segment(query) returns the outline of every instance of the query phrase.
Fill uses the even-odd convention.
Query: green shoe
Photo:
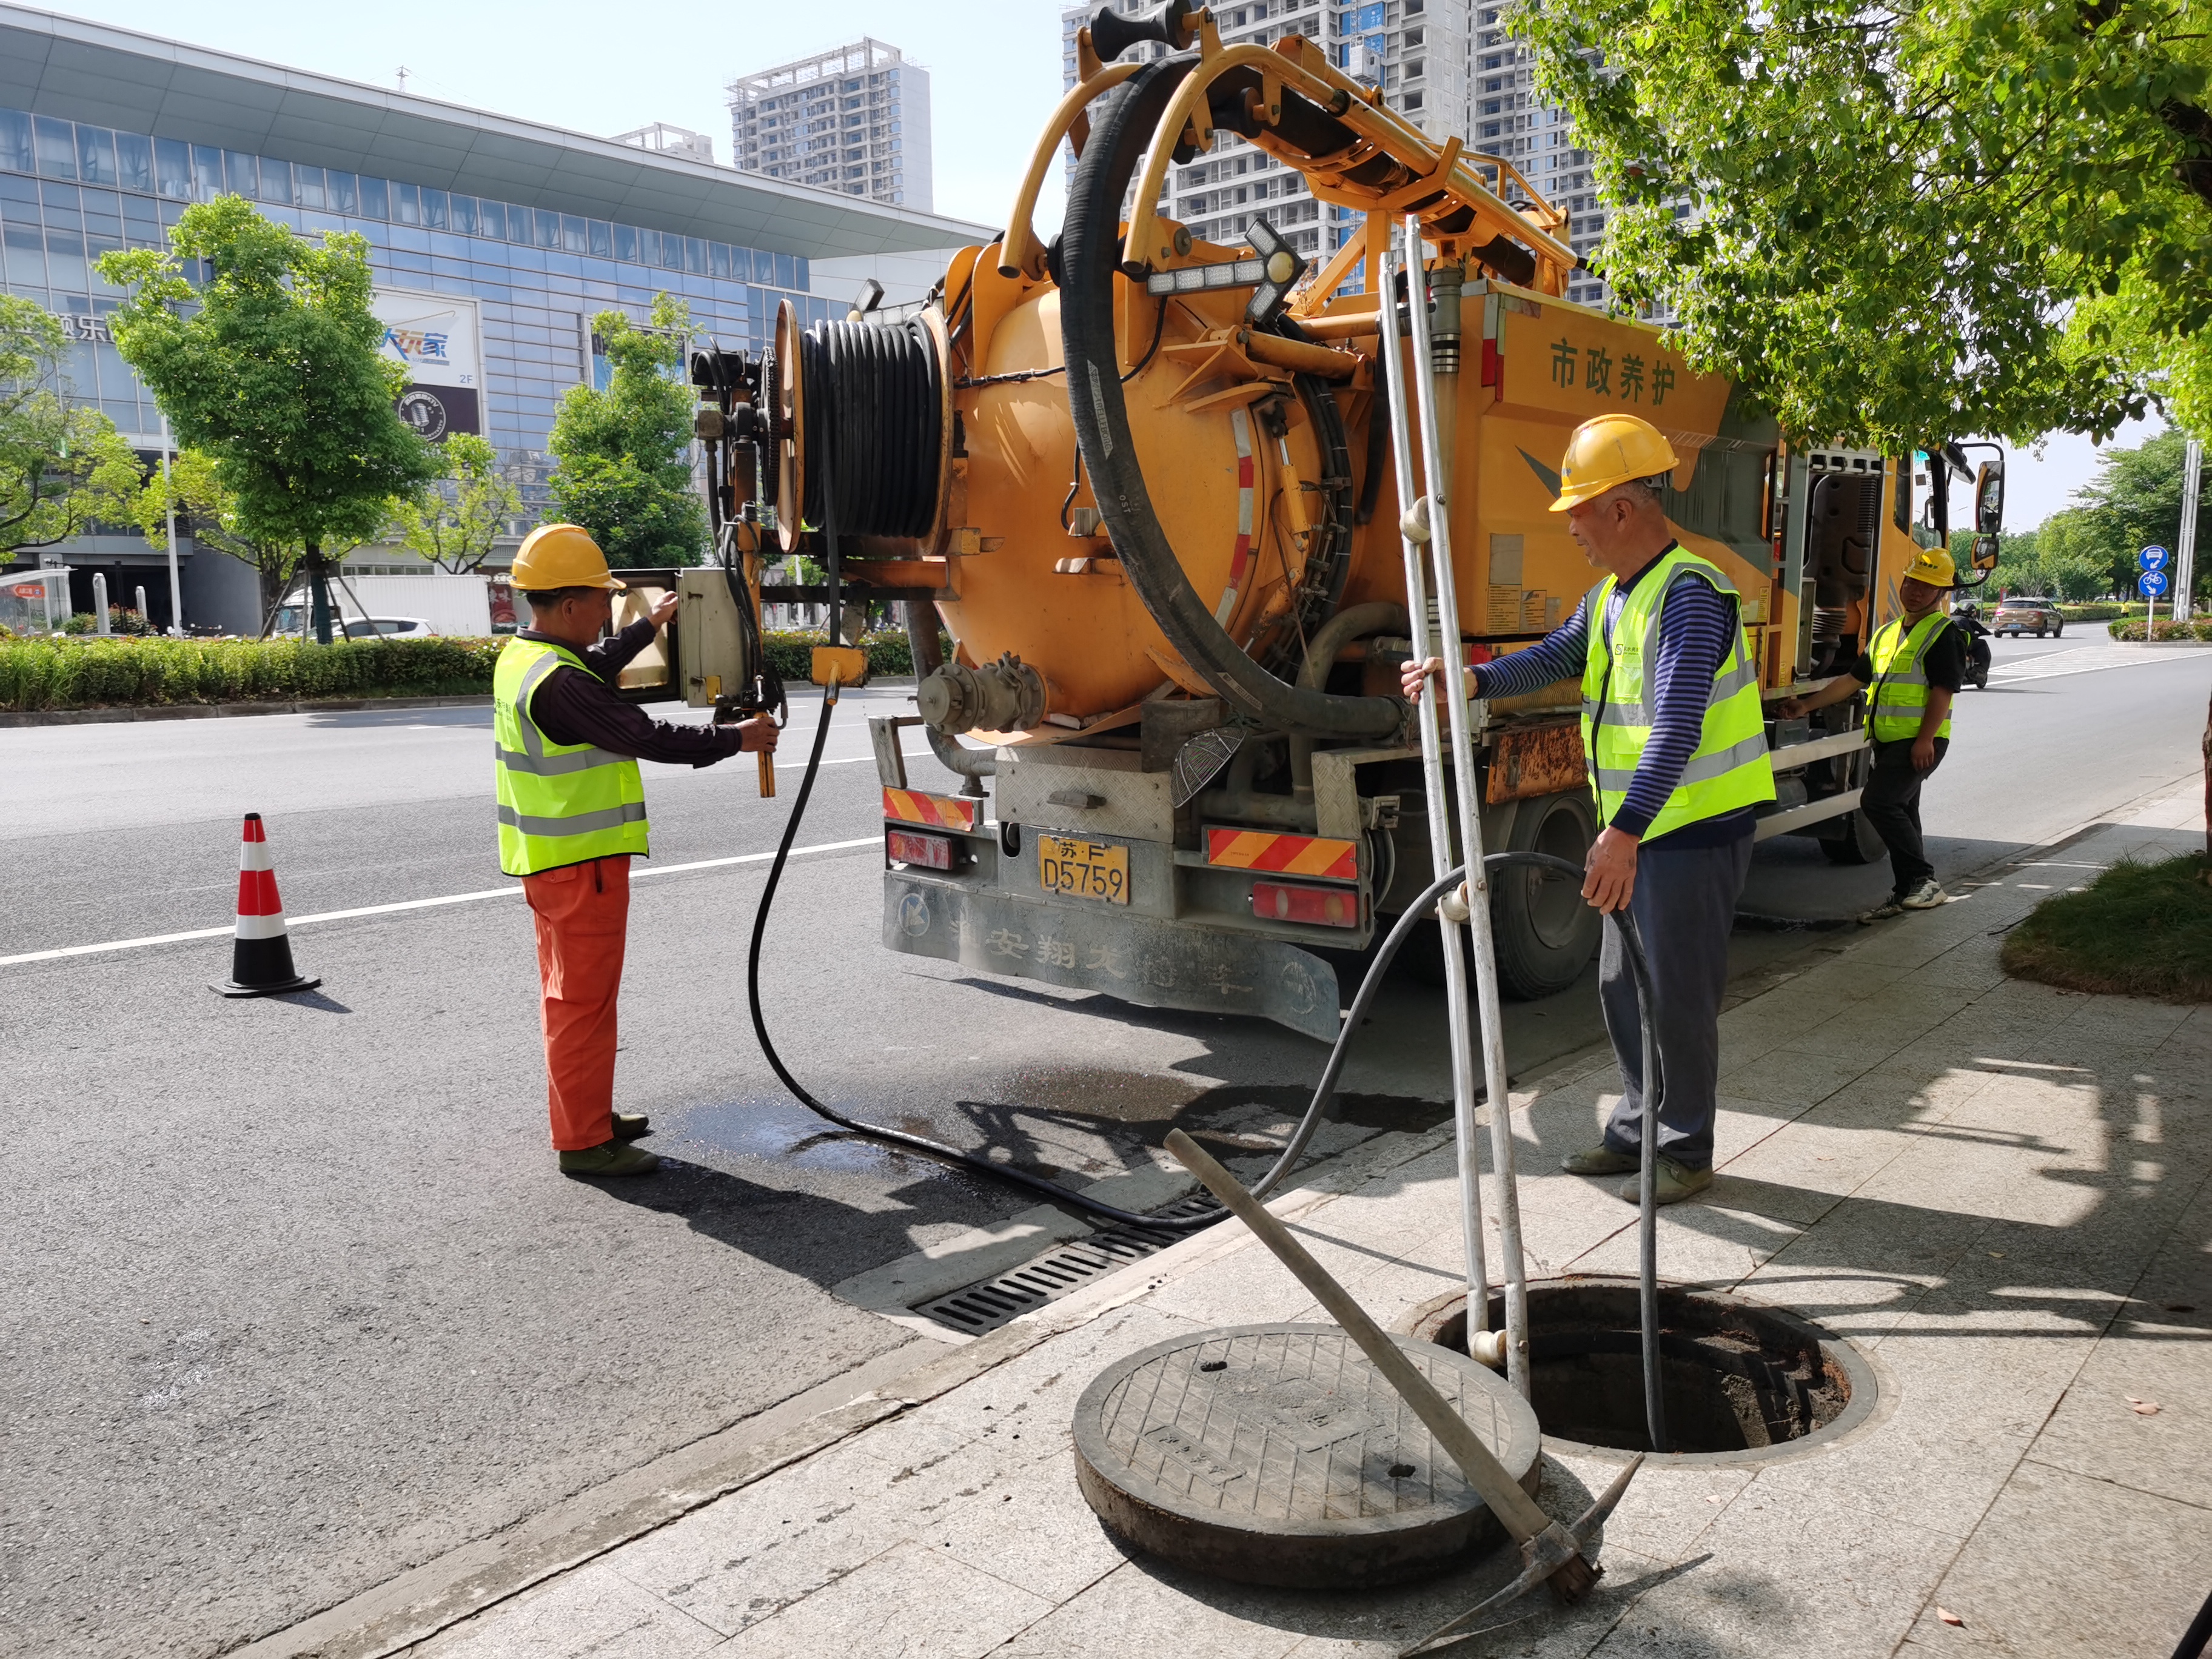
[[[642,1175],[657,1170],[660,1162],[654,1154],[613,1139],[599,1146],[578,1151],[562,1151],[557,1155],[560,1171],[565,1175],[608,1176]]]
[[[1663,1206],[1679,1202],[1708,1188],[1712,1184],[1713,1172],[1710,1168],[1691,1169],[1662,1154],[1657,1158],[1655,1176],[1655,1197],[1657,1204]],[[1620,1197],[1632,1205],[1640,1204],[1640,1179],[1626,1182],[1618,1189]]]
[[[629,1141],[641,1137],[649,1133],[649,1117],[642,1114],[627,1114],[617,1112],[612,1115],[613,1139],[617,1141]]]
[[[1640,1166],[1638,1154],[1620,1152],[1601,1143],[1596,1146],[1573,1153],[1561,1160],[1560,1167],[1568,1173],[1582,1176],[1609,1176],[1636,1170]]]

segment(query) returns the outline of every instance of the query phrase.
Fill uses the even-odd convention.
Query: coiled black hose
[[[825,526],[834,520],[845,534],[918,538],[932,530],[937,507],[939,460],[943,434],[939,364],[928,335],[918,323],[818,323],[799,337],[799,371],[805,380],[804,523]]]

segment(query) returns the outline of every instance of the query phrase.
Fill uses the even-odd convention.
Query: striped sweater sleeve
[[[1528,695],[1561,680],[1581,680],[1587,653],[1589,598],[1586,592],[1569,620],[1534,646],[1475,666],[1474,696],[1485,699]]]
[[[1646,683],[1652,730],[1613,825],[1631,835],[1643,836],[1664,806],[1700,739],[1714,677],[1726,655],[1737,605],[1693,573],[1680,574],[1665,595],[1656,626],[1656,660]]]

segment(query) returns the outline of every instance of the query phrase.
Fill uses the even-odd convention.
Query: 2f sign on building
[[[410,383],[396,404],[397,412],[424,438],[438,442],[453,432],[482,433],[483,379],[480,316],[476,301],[466,297],[379,288],[372,295],[372,311],[384,327],[382,354],[406,368]]]

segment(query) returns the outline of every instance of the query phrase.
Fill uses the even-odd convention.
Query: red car
[[[2000,600],[1990,624],[1992,633],[2016,636],[2031,630],[2036,637],[2063,635],[2063,619],[2055,602],[2044,598],[2008,597]]]

